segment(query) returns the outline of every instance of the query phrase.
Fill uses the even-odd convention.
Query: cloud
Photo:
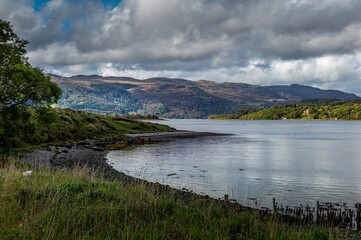
[[[357,0],[321,0],[316,2],[309,0],[273,0],[124,0],[113,8],[105,7],[100,0],[52,0],[35,13],[30,0],[2,0],[0,4],[0,17],[11,20],[19,34],[30,41],[28,52],[31,63],[42,67],[49,71],[56,71],[64,74],[93,73],[120,75],[127,74],[140,78],[163,74],[170,77],[204,78],[221,81],[241,81],[260,84],[303,83],[323,87],[335,87],[345,90],[353,90],[352,86],[359,81],[360,71],[361,29],[361,2]]]

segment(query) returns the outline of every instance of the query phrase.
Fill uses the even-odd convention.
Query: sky
[[[361,95],[361,0],[172,0],[0,0],[0,18],[11,21],[17,34],[30,42],[27,55],[31,64],[43,68],[44,72],[68,76],[83,74],[97,74],[105,76],[126,76],[142,79],[154,77],[186,78],[192,80],[204,79],[219,82],[241,82],[262,85],[276,85],[302,84],[328,89],[336,89]]]

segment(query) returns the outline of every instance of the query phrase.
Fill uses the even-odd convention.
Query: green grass
[[[54,135],[67,140],[72,139],[82,139],[91,137],[112,136],[118,136],[122,134],[129,133],[155,132],[164,131],[170,131],[175,130],[167,126],[132,120],[116,116],[95,114],[82,111],[78,111],[66,109],[57,109],[58,121],[54,124],[56,125],[50,129],[55,133]]]
[[[44,121],[39,120],[35,112],[29,108],[28,111],[30,115],[28,122],[18,124],[18,132],[12,136],[4,135],[0,125],[0,143],[5,142],[4,146],[0,145],[0,153],[3,152],[16,152],[32,149],[40,146],[57,145],[72,142],[81,141],[87,139],[106,138],[121,137],[126,133],[158,132],[169,131],[174,131],[174,129],[164,125],[150,123],[123,118],[118,116],[104,115],[66,109],[55,109],[55,111],[49,114],[40,115],[40,119],[44,119]]]
[[[7,164],[0,169],[0,239],[303,239],[337,239],[327,229],[310,227],[301,229],[296,227],[283,225],[274,220],[263,221],[254,213],[242,212],[232,207],[226,207],[220,203],[216,202],[206,204],[205,200],[193,199],[187,204],[182,203],[172,192],[165,194],[156,194],[155,187],[139,184],[125,187],[119,182],[100,179],[85,169],[78,169],[70,173],[58,171],[53,172],[39,169],[26,178],[22,173],[26,168],[12,164]]]

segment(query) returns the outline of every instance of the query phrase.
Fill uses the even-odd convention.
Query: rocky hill
[[[125,77],[103,77],[96,75],[92,75],[88,76],[80,75],[67,78],[55,75],[51,75],[52,80],[58,84],[64,91],[59,102],[59,107],[64,107],[94,112],[126,114],[124,113],[134,112],[142,114],[154,114],[170,118],[205,118],[212,114],[217,114],[230,113],[236,110],[254,107],[280,105],[288,103],[294,103],[306,99],[335,99],[346,100],[358,98],[355,94],[350,94],[335,90],[323,90],[308,86],[298,85],[282,86],[263,86],[240,83],[218,83],[204,80],[196,81],[191,81],[183,79],[155,78],[141,80]]]

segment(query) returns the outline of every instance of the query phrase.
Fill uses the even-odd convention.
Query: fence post
[[[320,223],[319,222],[319,201],[317,201],[316,210],[316,224]]]
[[[277,213],[276,199],[274,197],[273,199],[273,214],[276,215]]]
[[[227,206],[229,202],[229,196],[230,195],[226,194],[224,196],[224,201]]]
[[[360,220],[361,210],[361,206],[358,202],[356,205],[356,230],[360,230],[360,224],[361,220],[360,222],[361,218]]]

